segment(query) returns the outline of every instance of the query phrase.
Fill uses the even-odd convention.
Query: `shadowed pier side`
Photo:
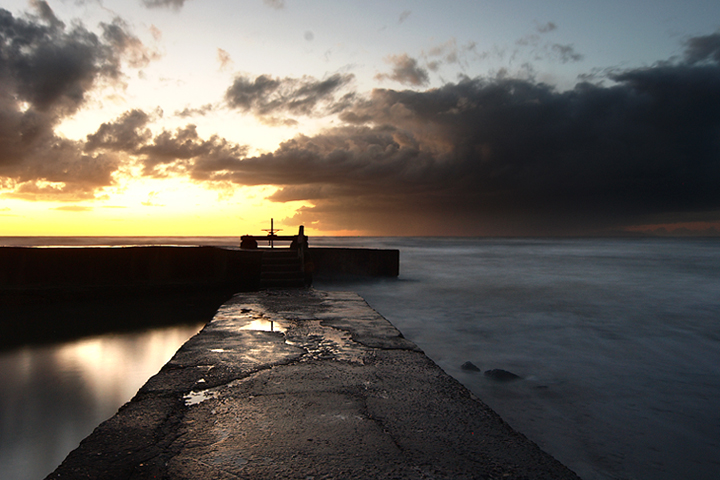
[[[273,290],[239,294],[223,305],[205,329],[189,340],[163,368],[114,417],[100,425],[48,478],[175,479],[297,478],[490,478],[577,479],[573,473],[505,423],[490,409],[432,362],[424,353],[354,293],[308,290]]]

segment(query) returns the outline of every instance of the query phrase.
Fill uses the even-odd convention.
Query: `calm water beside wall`
[[[121,405],[130,400],[141,386],[165,364],[185,341],[200,329],[203,325],[164,328],[129,334],[97,336],[57,345],[23,348],[18,350],[0,353],[0,385],[4,386],[0,400],[0,480],[37,480],[45,477],[100,423],[113,415]]]
[[[357,291],[450,374],[465,384],[509,423],[586,479],[720,479],[720,241],[681,239],[484,240],[470,239],[377,239],[369,246],[401,248],[401,276],[397,281],[343,286]],[[499,384],[478,373],[468,373],[459,367],[468,360],[485,370],[499,368],[519,374],[524,380]]]
[[[401,276],[395,280],[317,285],[321,289],[345,289],[357,291],[452,376],[460,380],[516,428],[586,479],[716,479],[720,470],[720,338],[720,239],[445,239],[389,238],[310,238],[311,245],[396,248],[401,250]],[[75,445],[66,433],[76,427],[52,427],[36,413],[36,404],[51,404],[57,396],[93,385],[76,403],[84,411],[93,396],[119,388],[56,375],[59,381],[46,381],[35,399],[18,408],[14,416],[36,425],[33,435],[48,429],[61,434],[31,441],[30,459],[38,460],[55,445]],[[141,239],[68,239],[44,242],[58,244],[102,244],[143,243],[235,245],[235,238]],[[514,372],[524,378],[514,383],[496,383],[477,373],[464,372],[459,366],[469,360],[484,370],[499,368]],[[130,340],[128,358],[139,355],[147,348]],[[25,363],[43,365],[43,354],[29,353]],[[152,368],[136,386],[128,388],[128,399],[158,368]],[[110,416],[124,399],[87,428]],[[93,353],[82,357],[91,365],[100,355]],[[18,369],[1,364],[0,373]],[[58,409],[60,418],[70,414]]]

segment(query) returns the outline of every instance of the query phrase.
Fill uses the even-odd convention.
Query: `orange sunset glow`
[[[0,9],[0,236],[104,235],[108,236],[233,235],[259,231],[272,216],[289,228],[304,224],[311,235],[471,235],[508,236],[654,234],[654,224],[720,221],[720,207],[717,130],[720,125],[720,34],[712,13],[677,1],[655,6],[642,15],[611,5],[588,9],[552,1],[527,9],[505,4],[463,1],[440,7],[431,3],[256,1],[247,2],[179,0],[78,2],[10,0]],[[670,225],[665,231],[697,232]]]

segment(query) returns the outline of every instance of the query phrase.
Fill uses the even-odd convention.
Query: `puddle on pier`
[[[257,318],[249,316],[248,323],[239,328],[242,330],[266,331],[275,332],[279,332],[283,333],[288,329],[277,322],[263,318]]]
[[[323,325],[319,319],[298,321],[290,320],[279,322],[271,313],[263,311],[262,307],[252,308],[246,305],[225,305],[217,312],[215,320],[231,322],[235,329],[250,331],[265,331],[283,333],[286,344],[305,349],[313,359],[333,359],[364,364],[364,357],[367,352],[352,340],[350,333],[341,329]],[[211,350],[220,353],[222,349]]]
[[[278,322],[271,318],[268,318],[264,313],[253,310],[255,309],[234,305],[224,305],[218,312],[214,318],[218,320],[229,320],[236,324],[240,330],[263,331],[277,332],[284,333],[287,329],[287,325]]]
[[[201,391],[192,391],[185,395],[184,396],[185,405],[188,406],[199,404],[207,400],[215,397],[216,392],[211,390],[203,390]]]

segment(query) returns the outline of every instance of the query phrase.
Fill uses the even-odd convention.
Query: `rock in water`
[[[499,369],[491,369],[493,370],[488,370],[484,372],[485,376],[497,381],[507,382],[508,381],[512,381],[516,380],[521,379],[521,377],[511,372],[505,370]]]
[[[480,369],[475,365],[469,361],[467,361],[461,365],[461,369],[467,371],[481,372],[480,371]]]

